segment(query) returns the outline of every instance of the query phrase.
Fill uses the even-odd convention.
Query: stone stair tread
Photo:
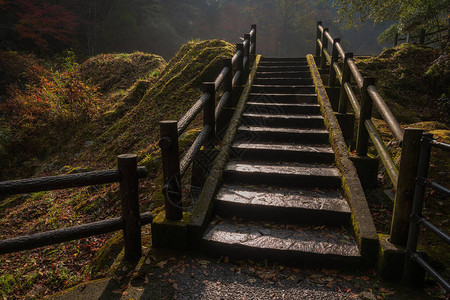
[[[247,149],[270,150],[283,150],[301,152],[309,152],[318,153],[322,152],[327,153],[334,153],[333,149],[328,145],[293,144],[271,143],[263,143],[251,142],[253,143],[245,142],[235,142],[232,147],[239,149]]]
[[[243,113],[242,116],[245,117],[250,118],[248,117],[255,118],[263,118],[284,119],[294,120],[303,119],[318,119],[322,120],[324,119],[322,115],[310,115],[312,114],[306,115],[297,115],[275,114],[255,113]]]
[[[284,128],[257,126],[252,126],[243,125],[239,126],[238,131],[251,131],[256,133],[261,132],[266,132],[281,133],[279,134],[286,133],[311,133],[326,134],[330,133],[328,131],[324,129],[308,128],[301,129],[295,128]]]
[[[283,88],[287,87],[294,88],[315,88],[315,86],[313,85],[302,85],[290,84],[286,85],[276,84],[253,84],[252,87],[257,87],[257,88],[261,87],[270,88]]]
[[[269,106],[276,107],[276,106],[285,107],[320,107],[320,105],[319,104],[311,103],[278,103],[272,102],[268,103],[260,102],[247,102],[247,105]]]
[[[311,227],[288,225],[288,229],[284,226],[268,228],[262,224],[254,223],[234,223],[225,219],[223,223],[209,225],[203,237],[205,241],[221,244],[225,244],[239,246],[243,248],[254,248],[264,250],[268,249],[275,250],[282,252],[296,252],[311,253],[322,256],[338,256],[360,258],[360,253],[358,247],[354,239],[346,230],[341,227],[329,227],[325,226]]]
[[[216,201],[220,201],[248,205],[257,205],[271,207],[275,207],[298,208],[314,210],[331,211],[350,213],[350,208],[347,202],[343,197],[341,193],[335,190],[319,189],[293,189],[270,186],[258,185],[224,184],[216,197]]]
[[[317,94],[313,93],[305,93],[301,94],[297,93],[288,93],[290,94],[282,93],[270,93],[252,92],[248,95],[251,96],[264,96],[268,97],[273,96],[283,96],[302,97],[317,97]]]
[[[252,162],[230,160],[224,170],[230,172],[251,173],[268,174],[276,176],[276,175],[309,176],[334,177],[340,177],[339,170],[335,166],[327,165],[299,164],[301,163],[280,163],[278,164],[262,162]]]

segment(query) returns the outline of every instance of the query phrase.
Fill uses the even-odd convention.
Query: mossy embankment
[[[202,82],[213,80],[222,66],[220,62],[222,57],[231,57],[235,46],[221,40],[192,41],[184,45],[173,59],[167,63],[157,56],[142,53],[103,55],[92,58],[80,66],[86,84],[98,84],[106,103],[96,120],[84,123],[66,139],[57,152],[53,152],[41,160],[33,170],[36,176],[73,173],[85,171],[116,168],[116,155],[126,153],[138,153],[139,164],[147,166],[149,173],[148,178],[140,181],[140,205],[142,210],[151,211],[155,214],[160,211],[159,150],[157,143],[159,136],[159,121],[169,119],[178,120],[201,95]],[[23,298],[41,297],[84,281],[104,275],[120,249],[120,235],[109,241],[110,235],[103,235],[9,255],[0,256],[0,297]],[[1,222],[0,239],[92,222],[120,215],[120,203],[117,191],[118,185],[112,184],[44,193],[28,194],[0,200],[0,216]],[[193,139],[201,120],[196,120],[190,130],[181,140],[181,149],[185,148],[188,141]],[[148,238],[149,227],[143,227],[144,233]],[[137,65],[145,67],[135,71]]]

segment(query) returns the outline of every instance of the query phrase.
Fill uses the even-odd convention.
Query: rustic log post
[[[336,44],[340,42],[340,38],[334,38],[332,48],[332,56],[330,65],[329,78],[329,84],[328,82],[329,87],[335,87],[336,83],[336,71],[333,64],[338,61],[339,55],[336,45]]]
[[[248,76],[250,67],[250,49],[251,39],[250,34],[244,34],[244,41],[248,41],[246,47],[244,47],[244,57],[248,58],[247,59],[244,66],[245,74],[245,79]]]
[[[243,63],[245,54],[244,55],[244,50],[243,43],[240,43],[236,44],[236,52],[241,51],[242,55],[241,56],[237,61],[236,68],[236,72],[241,72],[241,74],[240,78],[238,82],[238,85],[243,85],[244,79],[244,67]]]
[[[396,33],[394,39],[394,47],[396,47],[398,45],[399,35],[400,34]]]
[[[223,89],[224,95],[228,92],[229,96],[225,103],[224,102],[223,108],[220,114],[217,118],[216,123],[216,134],[222,137],[226,130],[229,122],[232,116],[233,93],[232,88],[232,60],[228,58],[224,58],[223,63],[224,67],[228,68],[230,70],[224,78],[223,85]]]
[[[160,121],[160,133],[161,139],[159,143],[162,152],[163,174],[163,191],[165,202],[165,209],[166,219],[175,221],[182,219],[182,195],[181,188],[180,165],[178,138],[177,127],[177,121]]]
[[[390,234],[390,242],[395,245],[402,246],[406,246],[410,221],[409,218],[411,214],[412,208],[415,185],[415,179],[417,174],[418,164],[420,153],[420,142],[423,131],[422,129],[406,128],[404,132],[400,162],[399,172],[395,197],[393,215]]]
[[[407,254],[405,258],[403,273],[403,279],[406,284],[413,284],[413,272],[415,263],[411,259],[409,256],[411,253],[416,252],[420,229],[419,223],[413,220],[414,216],[420,216],[422,213],[424,196],[426,188],[423,184],[415,184],[414,199],[411,214],[409,231],[407,243]],[[429,133],[424,133],[422,137],[420,156],[418,167],[417,178],[427,178],[431,153],[431,142],[433,139],[433,134]]]
[[[342,114],[346,114],[347,112],[347,108],[348,98],[347,94],[345,90],[345,83],[350,82],[351,75],[351,71],[349,66],[348,63],[348,59],[354,58],[353,57],[353,53],[349,52],[345,53],[344,64],[343,69],[342,82],[340,90],[338,112]]]
[[[328,39],[326,36],[326,32],[330,31],[329,30],[329,28],[325,28],[323,29],[322,38],[322,47],[321,56],[320,67],[321,69],[325,69],[326,68],[327,60],[325,53],[328,47]]]
[[[251,43],[253,46],[253,48],[251,53],[253,60],[256,55],[256,44],[257,36],[256,38],[257,30],[257,26],[258,25],[255,24],[251,25],[251,29],[255,31],[254,32],[252,36]]]
[[[425,29],[422,28],[420,31],[419,40],[419,44],[424,45],[425,41],[425,36],[426,32]]]
[[[361,108],[359,121],[358,126],[357,137],[356,152],[358,156],[365,156],[367,155],[369,136],[367,130],[365,126],[365,121],[371,119],[373,102],[367,90],[369,86],[375,84],[375,78],[368,77],[364,77],[363,84],[361,91]]]
[[[139,206],[138,178],[137,171],[137,155],[133,154],[125,154],[117,156],[118,162],[118,169],[121,176],[120,185],[121,207],[122,212],[121,212],[124,225],[123,230],[124,239],[125,257],[126,260],[133,261],[139,260],[142,255],[141,238],[141,230]]]
[[[203,126],[207,126],[207,125],[211,126],[211,130],[208,137],[206,138],[205,147],[209,147],[213,146],[215,139],[215,97],[216,99],[215,82],[203,82],[203,93],[209,93],[210,96],[204,106],[203,119]]]
[[[315,43],[316,47],[315,54],[316,59],[318,59],[320,57],[321,53],[321,48],[320,48],[318,40],[321,38],[321,32],[319,28],[322,24],[322,21],[318,21],[317,23],[316,32],[316,38]]]

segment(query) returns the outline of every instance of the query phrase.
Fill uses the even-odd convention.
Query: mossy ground
[[[231,57],[235,47],[222,40],[192,41],[183,46],[174,58],[167,64],[159,57],[142,53],[103,55],[93,58],[82,65],[85,75],[109,91],[111,105],[100,118],[74,131],[55,155],[50,155],[35,168],[35,176],[62,174],[116,168],[116,155],[127,153],[138,153],[139,164],[147,167],[149,176],[140,182],[140,207],[142,212],[149,211],[155,216],[160,212],[163,199],[161,193],[162,177],[160,165],[159,138],[159,121],[170,119],[178,120],[200,96],[202,81],[214,81],[221,66],[221,57]],[[108,234],[23,252],[0,256],[0,298],[32,298],[41,297],[72,286],[78,283],[106,275],[121,249],[120,234]],[[76,225],[119,216],[120,204],[118,193],[118,184],[112,184],[52,192],[22,195],[0,200],[0,216],[1,220],[0,239]],[[180,141],[180,151],[186,150],[198,133],[201,122],[201,113]],[[144,241],[150,241],[150,226],[144,226],[143,231]],[[142,64],[144,68],[130,75],[130,66]]]

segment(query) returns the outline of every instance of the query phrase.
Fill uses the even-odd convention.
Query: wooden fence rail
[[[406,246],[409,224],[409,217],[412,207],[412,196],[414,189],[414,179],[417,171],[419,154],[418,148],[423,130],[408,128],[403,131],[399,124],[377,90],[375,83],[376,79],[362,76],[355,63],[352,52],[345,52],[338,38],[334,39],[326,28],[322,27],[322,22],[318,22],[316,33],[316,57],[324,71],[329,66],[329,79],[328,86],[333,87],[340,85],[339,101],[337,111],[341,114],[347,114],[350,106],[357,120],[356,152],[358,156],[367,156],[369,137],[377,151],[389,177],[396,191],[390,237],[390,242],[396,245]],[[371,119],[373,107],[377,109],[389,128],[396,141],[402,146],[402,152],[399,169],[397,168],[378,131]],[[331,55],[327,49],[331,44]],[[355,93],[355,87],[359,93]]]
[[[207,151],[214,149],[214,144],[226,128],[230,116],[230,112],[237,103],[240,89],[248,77],[250,67],[256,55],[256,25],[252,25],[249,33],[244,35],[243,43],[236,44],[236,52],[232,58],[223,60],[223,68],[213,82],[203,82],[203,95],[186,113],[179,121],[167,120],[160,122],[160,140],[159,144],[162,153],[163,173],[163,193],[165,201],[165,219],[170,220],[181,220],[183,211],[182,198],[181,180],[188,170],[202,147]],[[203,128],[182,159],[180,159],[179,146],[179,138],[203,109]],[[215,103],[220,89],[223,96]]]
[[[142,256],[141,245],[141,226],[152,223],[153,217],[148,213],[140,214],[138,198],[138,179],[146,176],[147,172],[145,167],[137,167],[137,156],[133,154],[118,155],[118,170],[112,170],[57,176],[8,181],[0,182],[0,195],[12,195],[35,192],[63,189],[93,185],[120,182],[121,209],[122,215],[118,218],[105,220],[77,226],[7,239],[0,241],[0,254],[16,252],[83,238],[116,231],[123,230],[124,237],[125,259],[130,260],[137,260]]]

